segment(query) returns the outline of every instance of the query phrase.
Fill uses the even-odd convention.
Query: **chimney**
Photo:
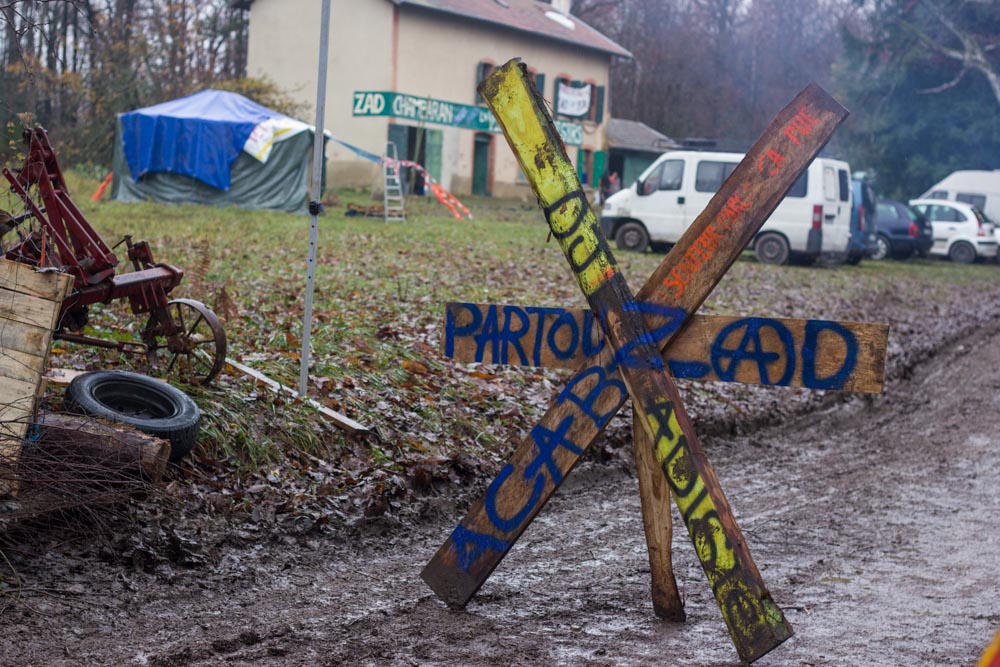
[[[554,10],[562,14],[567,15],[571,15],[572,0],[551,0],[551,4]]]

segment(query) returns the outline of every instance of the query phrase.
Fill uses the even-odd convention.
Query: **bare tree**
[[[940,2],[936,0],[921,0],[904,13],[903,24],[925,45],[938,54],[959,64],[960,68],[953,79],[940,85],[920,91],[926,93],[942,92],[957,85],[969,71],[977,72],[987,79],[997,104],[1000,105],[1000,36],[997,30],[997,21],[979,22],[975,20],[980,11],[996,12],[996,0],[964,0],[960,2]],[[934,30],[940,26],[944,30]]]

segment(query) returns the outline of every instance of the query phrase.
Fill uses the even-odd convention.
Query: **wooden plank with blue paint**
[[[779,318],[693,315],[663,351],[663,360],[673,377],[701,381],[718,381],[880,394],[883,390],[889,326],[884,324]],[[590,357],[601,351],[605,343],[600,327],[590,310],[524,307],[513,305],[448,302],[442,338],[443,356],[465,363],[485,363],[578,370]]]

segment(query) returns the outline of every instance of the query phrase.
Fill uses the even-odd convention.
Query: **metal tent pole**
[[[321,17],[315,128],[313,154],[311,196],[309,207],[311,217],[309,251],[303,328],[299,396],[305,398],[306,394],[311,352],[310,341],[317,243],[318,239],[318,219],[321,209],[320,197],[323,171],[324,121],[328,57],[330,13],[331,0],[323,0],[322,4]]]

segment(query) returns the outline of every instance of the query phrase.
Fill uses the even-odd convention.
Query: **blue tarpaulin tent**
[[[119,115],[115,148],[113,198],[127,201],[146,200],[240,206],[246,208],[270,208],[300,212],[306,211],[309,168],[313,135],[312,128],[301,122],[266,108],[236,93],[207,89],[197,94]]]

